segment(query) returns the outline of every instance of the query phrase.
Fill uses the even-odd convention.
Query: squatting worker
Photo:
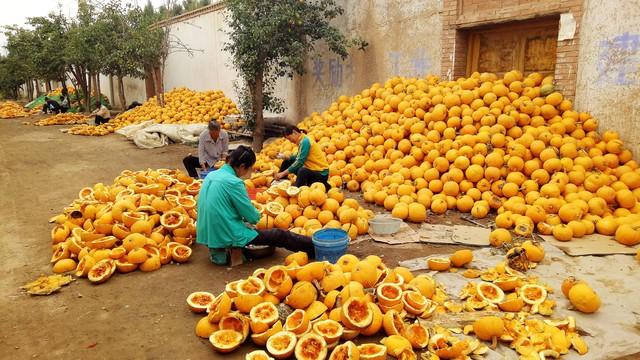
[[[327,181],[329,172],[328,165],[325,154],[321,148],[314,140],[302,133],[302,131],[294,126],[287,126],[284,133],[285,137],[290,141],[298,145],[298,153],[289,158],[284,160],[280,167],[280,172],[274,176],[277,180],[285,177],[291,173],[296,174],[296,178],[295,187],[308,186],[316,182],[323,183],[327,189],[331,188]]]
[[[99,101],[96,101],[95,105],[97,109],[93,111],[90,115],[91,116],[95,116],[95,125],[99,125],[105,123],[107,123],[110,119],[110,112],[106,106]]]
[[[61,108],[60,104],[56,101],[47,97],[45,97],[45,102],[43,106],[42,112],[46,114],[48,113],[57,114],[61,112]]]
[[[225,160],[228,152],[229,140],[227,132],[221,129],[220,123],[213,119],[208,123],[208,127],[199,135],[198,152],[198,158],[190,154],[183,159],[183,163],[190,176],[195,178],[199,177],[196,170],[198,168],[206,170],[211,167],[220,160]]]
[[[230,154],[226,164],[216,171],[207,175],[201,187],[198,204],[197,242],[208,246],[210,250],[210,258],[212,262],[220,262],[214,255],[230,248],[242,248],[249,244],[282,247],[295,252],[304,250],[312,259],[315,253],[311,238],[280,229],[255,230],[246,223],[257,224],[261,218],[260,214],[251,202],[246,188],[242,179],[251,175],[252,168],[256,161],[255,153],[248,146],[240,146]]]

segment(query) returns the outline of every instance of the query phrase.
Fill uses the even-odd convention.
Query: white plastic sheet
[[[199,135],[206,129],[207,124],[188,124],[184,125],[178,124],[158,124],[151,120],[142,123],[125,127],[116,131],[116,133],[123,135],[134,142],[138,147],[147,149],[165,146],[172,142],[177,143],[190,144],[194,144],[198,142]]]

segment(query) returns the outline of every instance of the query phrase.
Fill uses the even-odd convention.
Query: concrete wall
[[[600,123],[599,131],[612,130],[618,131],[625,142],[633,151],[635,155],[640,155],[640,124],[638,120],[640,116],[640,23],[640,2],[624,0],[609,0],[605,7],[600,0],[585,0],[581,31],[580,35],[581,39],[575,104],[578,110],[590,112]]]
[[[360,36],[370,44],[365,51],[353,50],[350,57],[343,61],[328,50],[325,44],[320,43],[307,62],[307,74],[293,79],[280,79],[276,94],[285,99],[287,108],[283,116],[291,123],[296,123],[313,111],[322,111],[341,94],[355,95],[375,82],[383,82],[394,75],[417,76],[440,72],[441,24],[440,16],[441,0],[426,0],[409,2],[398,0],[365,0],[359,1],[339,0],[346,13],[336,21],[336,25],[350,37]],[[169,56],[165,73],[165,89],[183,86],[198,90],[221,89],[236,102],[238,98],[232,83],[238,76],[233,68],[228,54],[222,50],[227,37],[225,33],[224,8],[169,24],[171,33],[194,50],[192,56],[183,51],[174,52]]]
[[[341,0],[339,2],[346,12],[337,21],[336,25],[349,37],[359,36],[370,44],[364,51],[356,50],[351,51],[351,56],[344,61],[329,51],[325,45],[320,45],[307,61],[307,74],[297,81],[300,91],[295,100],[299,109],[299,119],[314,111],[322,112],[341,95],[353,96],[377,81],[381,83],[394,76],[416,77],[440,73],[441,43],[442,22],[439,14],[442,4],[440,0],[405,1],[401,0],[363,0],[359,1]]]
[[[145,83],[143,79],[139,79],[126,77],[123,79],[125,90],[125,99],[127,103],[124,107],[125,108],[134,101],[142,103],[147,100],[146,96]],[[123,108],[122,103],[121,105],[119,96],[117,78],[113,77],[113,95],[111,95],[111,86],[109,81],[109,77],[101,74],[100,79],[101,92],[108,97],[112,107],[119,109]]]
[[[169,25],[172,41],[186,44],[191,50],[191,54],[176,44],[167,60],[165,72],[165,89],[169,90],[173,88],[185,86],[195,90],[201,90],[220,89],[229,97],[237,103],[238,99],[234,86],[234,82],[237,78],[237,73],[233,67],[229,53],[222,50],[227,39],[224,8],[215,11],[206,13]],[[278,95],[288,100],[293,96],[293,85],[291,80],[283,79],[278,85]],[[283,115],[288,118],[294,118],[295,107],[290,107]]]

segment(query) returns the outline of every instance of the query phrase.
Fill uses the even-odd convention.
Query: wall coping
[[[163,20],[154,24],[153,27],[165,27],[194,18],[213,12],[223,9],[226,7],[224,0],[220,0],[214,3],[173,17]]]

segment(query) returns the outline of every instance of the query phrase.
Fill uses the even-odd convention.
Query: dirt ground
[[[49,219],[75,198],[81,188],[100,182],[110,183],[123,169],[182,168],[181,158],[196,149],[181,145],[173,145],[159,149],[143,150],[118,135],[99,137],[75,136],[61,133],[62,126],[38,127],[22,123],[39,119],[33,117],[25,119],[0,120],[0,219],[0,252],[3,260],[0,264],[0,318],[4,319],[0,332],[0,359],[107,359],[117,357],[129,359],[206,359],[217,356],[206,341],[195,336],[194,328],[199,316],[190,313],[185,302],[186,296],[197,289],[220,293],[226,282],[247,276],[259,267],[266,267],[281,262],[288,251],[278,250],[274,257],[245,264],[233,269],[213,265],[208,261],[206,248],[196,244],[192,259],[186,264],[164,266],[156,272],[116,275],[103,285],[95,286],[83,279],[76,281],[52,296],[31,297],[21,292],[19,287],[41,275],[51,273],[49,261],[51,254]],[[372,254],[383,256],[387,264],[395,266],[399,260],[451,251],[450,247],[408,245],[392,247],[368,241],[351,246],[350,252],[360,256]],[[228,355],[230,359],[244,359],[244,355],[251,346]]]

